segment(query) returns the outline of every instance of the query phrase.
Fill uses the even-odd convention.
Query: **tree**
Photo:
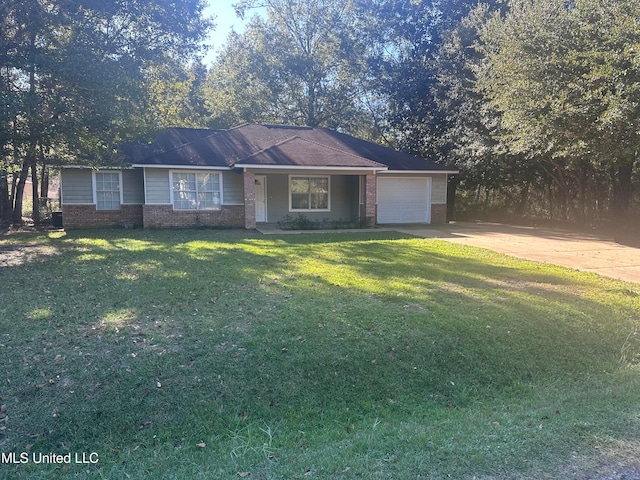
[[[632,173],[640,145],[640,31],[636,25],[640,15],[640,6],[635,0],[599,0],[567,2],[563,0],[512,0],[507,14],[493,16],[482,29],[480,50],[485,58],[478,75],[478,88],[486,97],[489,105],[500,112],[500,139],[512,153],[525,154],[545,168],[578,220],[593,214],[602,199],[602,177],[607,176],[608,199],[611,212],[624,218],[629,207],[632,193]]]
[[[466,0],[425,0],[418,2],[411,0],[362,0],[360,8],[364,17],[362,24],[370,48],[369,65],[371,90],[377,92],[385,107],[378,124],[385,139],[397,148],[429,158],[461,170],[461,174],[449,178],[448,205],[452,216],[457,185],[462,181],[478,182],[487,178],[483,169],[492,154],[492,141],[485,123],[487,114],[480,108],[483,98],[474,91],[475,76],[471,64],[480,57],[471,48],[477,38],[477,18],[465,18],[477,2]],[[496,9],[500,4],[499,0],[489,2],[484,10]]]
[[[386,134],[398,148],[430,157],[434,157],[443,162],[449,162],[448,122],[452,112],[448,103],[443,100],[447,90],[454,85],[441,80],[448,75],[451,79],[461,73],[460,64],[452,62],[451,52],[445,52],[448,58],[443,57],[443,47],[475,2],[467,0],[426,0],[418,2],[411,0],[363,0],[360,7],[369,21],[362,21],[371,53],[368,68],[370,72],[374,72],[372,80],[374,87],[386,100]]]
[[[210,126],[216,128],[226,128],[245,123],[285,123],[284,116],[279,110],[278,92],[275,81],[269,81],[270,69],[261,51],[265,48],[260,28],[253,28],[249,26],[243,36],[232,32],[218,59],[208,73],[204,90],[206,106],[211,115]],[[255,22],[261,22],[258,18]]]
[[[354,6],[351,0],[267,0],[263,2],[244,0],[236,6],[239,15],[245,15],[250,9],[259,5],[266,8],[267,20],[254,15],[242,35],[232,33],[222,53],[212,68],[208,80],[208,107],[213,113],[212,126],[223,127],[245,122],[272,122],[312,126],[323,126],[351,131],[360,127],[364,118],[360,101],[362,95],[357,81],[364,67],[361,61],[365,47],[354,28]]]
[[[146,89],[148,93],[148,100],[146,108],[147,115],[152,117],[153,124],[159,128],[181,126],[181,127],[200,128],[206,127],[208,118],[210,114],[205,106],[204,85],[207,73],[206,67],[200,61],[194,61],[189,65],[185,65],[184,61],[168,57],[162,59],[162,63],[155,63],[148,70],[146,84]]]
[[[109,156],[114,144],[147,128],[147,117],[143,109],[146,97],[144,80],[150,66],[167,55],[187,57],[196,52],[209,23],[200,16],[203,6],[203,0],[140,0],[133,2],[99,2],[84,0],[72,2],[36,0],[9,0],[0,7],[1,36],[0,71],[4,110],[0,118],[2,149],[1,170],[10,171],[17,180],[12,198],[12,216],[14,223],[21,223],[23,189],[30,170],[36,180],[38,164],[67,162],[79,156],[96,158]],[[34,201],[38,202],[37,181],[34,181]],[[38,207],[35,203],[34,214],[37,223]]]
[[[440,35],[441,41],[434,55],[433,75],[435,79],[432,89],[435,109],[440,112],[439,135],[432,136],[433,147],[444,162],[459,169],[461,173],[450,180],[448,192],[452,195],[447,205],[454,205],[456,191],[460,185],[468,198],[472,193],[476,211],[482,205],[480,193],[484,191],[485,204],[490,192],[503,191],[510,197],[509,203],[519,205],[520,211],[526,203],[528,191],[526,187],[530,174],[519,158],[507,159],[501,144],[494,139],[492,134],[499,122],[497,113],[485,105],[484,98],[476,89],[476,72],[483,56],[473,48],[478,41],[480,28],[491,11],[497,9],[497,5],[483,4],[471,10],[457,22],[451,19]],[[523,179],[525,186],[518,195],[514,192]]]

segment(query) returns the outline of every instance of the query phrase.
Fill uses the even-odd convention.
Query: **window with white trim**
[[[172,172],[173,206],[175,210],[217,210],[221,208],[221,182],[220,173]]]
[[[121,196],[120,189],[120,174],[117,172],[95,172],[96,210],[120,210],[120,200]]]
[[[329,176],[290,176],[289,184],[290,198],[290,211],[330,211],[330,180]]]

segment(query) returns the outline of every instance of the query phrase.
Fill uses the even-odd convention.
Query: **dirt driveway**
[[[617,279],[640,283],[640,249],[619,244],[611,238],[556,229],[537,227],[514,226],[491,223],[473,223],[457,222],[442,226],[413,226],[393,228],[397,231],[427,238],[438,238],[449,242],[485,248],[516,257],[559,265],[580,270],[589,271]]]

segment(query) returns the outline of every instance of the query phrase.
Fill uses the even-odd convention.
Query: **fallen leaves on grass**
[[[148,420],[139,425],[139,430],[142,430],[151,426],[152,425],[152,421]],[[136,449],[138,448],[137,446]]]

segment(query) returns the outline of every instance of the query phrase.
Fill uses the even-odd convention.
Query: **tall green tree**
[[[493,143],[485,122],[487,115],[482,109],[482,97],[474,91],[475,77],[473,66],[480,56],[472,48],[478,36],[477,29],[482,15],[469,16],[476,4],[474,0],[362,0],[359,5],[364,17],[362,23],[370,47],[369,66],[371,90],[377,92],[383,106],[381,119],[378,123],[385,139],[397,148],[461,169],[462,174],[450,178],[448,204],[452,215],[457,185],[462,181],[477,183],[487,181],[487,172],[496,170],[484,169],[492,155]],[[491,0],[482,8],[483,13],[499,8],[500,0]]]
[[[207,74],[207,68],[199,61],[192,61],[189,65],[179,59],[168,57],[163,59],[161,63],[156,63],[148,69],[146,81],[146,90],[148,94],[148,100],[145,109],[147,113],[147,118],[151,117],[151,122],[158,127],[179,127],[202,128],[207,126],[209,113],[205,106],[204,86]]]
[[[360,85],[357,81],[364,68],[362,61],[365,46],[354,27],[354,3],[350,0],[244,0],[235,7],[240,15],[245,15],[258,5],[266,10],[266,18],[254,16],[248,24],[243,34],[232,34],[210,73],[208,81],[208,107],[213,113],[212,126],[227,127],[237,123],[269,121],[288,124],[331,127],[352,131],[363,122]]]
[[[507,15],[494,15],[482,29],[480,50],[485,58],[478,75],[478,88],[486,97],[490,106],[500,112],[500,139],[512,153],[525,153],[546,168],[554,182],[574,211],[573,216],[579,219],[590,216],[600,203],[608,203],[610,212],[622,218],[628,211],[633,191],[632,173],[638,158],[640,139],[640,5],[634,0],[576,0],[570,3],[563,0],[512,0]]]
[[[459,185],[468,198],[472,191],[476,210],[480,208],[481,190],[486,194],[498,190],[511,197],[510,204],[518,204],[520,210],[526,203],[528,190],[524,188],[517,193],[519,182],[530,173],[522,168],[523,162],[516,158],[507,159],[500,143],[493,138],[492,134],[498,123],[497,112],[486,107],[483,96],[476,91],[476,72],[483,56],[473,48],[479,37],[479,30],[486,18],[497,5],[484,4],[473,9],[458,21],[450,20],[441,34],[441,41],[436,50],[433,68],[434,82],[431,91],[434,107],[439,113],[440,124],[435,127],[428,125],[424,126],[434,132],[430,138],[437,156],[444,162],[459,169],[461,173],[450,180],[449,189],[451,196],[447,205],[454,205],[456,191]]]
[[[249,26],[244,34],[231,33],[217,60],[208,73],[204,89],[206,106],[211,115],[209,126],[216,128],[226,128],[245,123],[287,123],[284,119],[284,113],[280,111],[277,85],[274,80],[270,81],[271,70],[261,52],[265,48],[262,35],[263,23],[259,18],[253,20],[261,25],[258,29]]]
[[[448,52],[443,52],[444,45],[450,41],[452,33],[476,4],[474,0],[425,0],[417,2],[412,0],[361,0],[361,11],[370,21],[363,23],[372,54],[369,58],[369,70],[374,73],[372,81],[375,89],[386,99],[385,126],[388,135],[399,148],[447,162],[452,147],[448,135],[450,121],[455,107],[445,97],[450,89],[457,88],[454,81],[467,82],[466,77],[460,77],[464,67],[459,58],[454,60],[451,47]],[[457,54],[464,56],[468,53],[460,49]],[[495,1],[488,3],[495,5]]]
[[[66,162],[78,157],[106,156],[112,152],[112,145],[148,127],[144,110],[146,96],[145,77],[152,65],[168,55],[188,57],[196,52],[210,23],[201,16],[204,0],[137,0],[133,2],[98,2],[91,0],[66,1],[62,0],[8,0],[0,8],[1,29],[0,74],[2,85],[3,107],[0,120],[3,159],[0,168],[12,172],[17,179],[11,201],[13,223],[21,223],[24,186],[30,171],[36,181],[38,164]],[[34,180],[34,202],[38,198]],[[33,208],[37,220],[38,204]],[[0,184],[0,195],[4,195]]]

